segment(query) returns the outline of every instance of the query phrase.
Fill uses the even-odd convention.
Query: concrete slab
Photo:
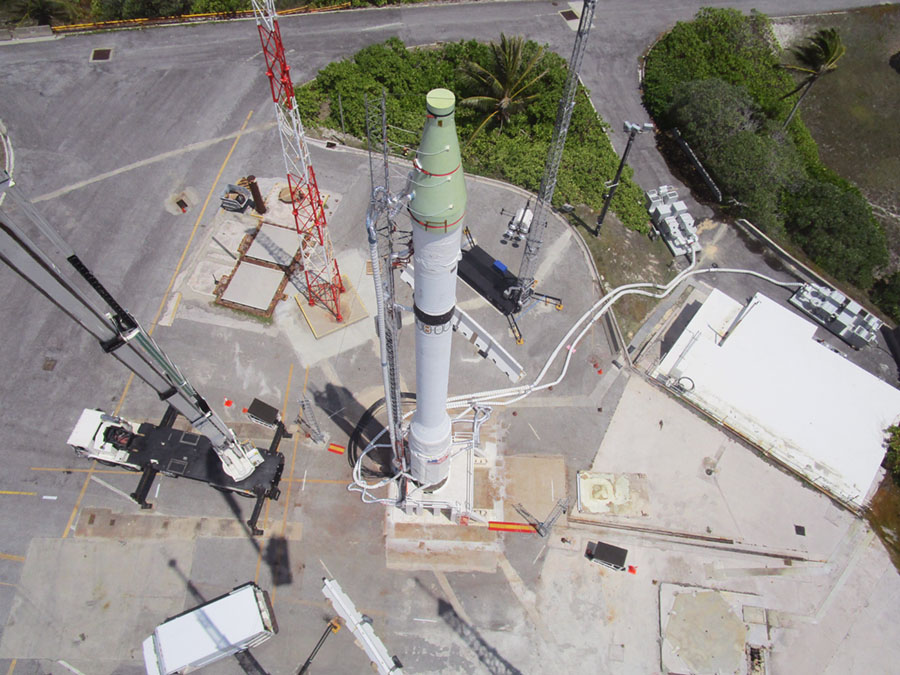
[[[539,520],[543,520],[548,516],[559,500],[567,497],[567,488],[565,459],[561,456],[527,456],[518,455],[504,457],[504,521],[526,523],[525,518],[514,509],[513,504],[520,503],[530,513]],[[556,524],[563,528],[566,524],[566,515],[561,515]]]
[[[591,472],[617,475],[640,474],[646,476],[652,510],[637,523],[630,516],[611,514],[589,520],[624,527],[641,527],[661,532],[674,532],[704,538],[714,538],[736,544],[823,560],[829,558],[852,518],[845,512],[837,524],[825,519],[831,503],[816,492],[803,488],[799,478],[761,460],[756,452],[728,436],[661,390],[638,377],[632,377],[628,382],[592,465]],[[797,535],[794,525],[808,526],[804,536]],[[569,516],[581,518],[586,514],[578,513]]]
[[[159,622],[184,610],[185,581],[169,563],[173,560],[181,570],[190,570],[194,544],[189,541],[130,541],[127,546],[122,541],[106,539],[36,539],[31,540],[10,617],[0,643],[0,658],[67,660],[74,664],[91,663],[91,673],[111,673],[122,663],[142,664],[141,642]]]
[[[140,539],[181,539],[192,540],[197,537],[242,538],[247,537],[247,528],[243,522],[233,518],[195,518],[173,517],[160,515],[121,513],[109,509],[92,507],[84,509],[80,514],[75,533],[77,537],[98,538],[107,538],[123,540]],[[290,522],[286,524],[285,532],[278,534],[283,538],[297,540],[301,539],[302,527],[301,523]],[[272,528],[266,528],[265,535],[259,538],[261,541],[274,535]]]
[[[710,673],[722,674],[747,672],[745,653],[748,630],[741,617],[741,607],[744,601],[754,601],[754,596],[700,588],[691,588],[665,583],[660,585],[660,623],[662,634],[661,652],[663,668],[671,672]]]
[[[305,295],[299,293],[294,295],[294,299],[313,334],[317,339],[341,330],[370,316],[363,302],[354,285],[347,275],[342,275],[342,281],[345,291],[340,295],[339,304],[342,319],[339,323],[336,318],[330,311],[318,304],[310,305]],[[299,273],[298,277],[302,278],[302,273]]]
[[[243,307],[265,313],[269,311],[275,297],[285,281],[285,273],[281,270],[274,269],[254,264],[248,261],[243,261],[237,265],[225,289],[221,294],[219,300],[235,306]]]
[[[253,237],[252,241],[245,254],[247,258],[286,267],[290,265],[296,256],[300,248],[300,239],[295,229],[263,221]]]

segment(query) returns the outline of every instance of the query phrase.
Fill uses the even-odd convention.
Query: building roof
[[[861,507],[878,473],[884,453],[884,430],[900,417],[900,391],[860,368],[814,338],[816,326],[765,296],[757,293],[745,307],[719,291],[714,289],[652,374],[680,390],[684,397],[850,507]]]

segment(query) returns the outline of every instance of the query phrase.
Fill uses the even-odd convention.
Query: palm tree
[[[539,95],[533,91],[534,85],[547,73],[547,69],[538,72],[538,68],[543,55],[543,47],[528,51],[524,37],[519,36],[508,38],[501,32],[499,45],[491,41],[491,62],[488,69],[475,62],[467,62],[462,67],[463,74],[480,90],[480,94],[461,99],[460,103],[488,113],[470,138],[469,142],[493,119],[499,119],[501,130],[503,124],[509,121],[510,117],[524,108]]]
[[[788,126],[804,98],[816,81],[821,77],[837,69],[837,62],[845,53],[846,49],[837,30],[833,28],[819,30],[811,36],[806,38],[806,44],[795,47],[790,50],[800,65],[782,64],[785,69],[802,73],[806,76],[795,89],[781,98],[786,99],[802,90],[800,95],[783,125],[783,129]]]

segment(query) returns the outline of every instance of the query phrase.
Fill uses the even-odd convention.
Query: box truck
[[[143,653],[147,675],[171,675],[191,672],[228,656],[256,646],[272,637],[278,630],[268,594],[253,583],[247,583],[222,596],[174,617],[159,625],[143,643]]]

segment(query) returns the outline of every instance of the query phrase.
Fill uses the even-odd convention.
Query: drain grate
[[[108,48],[97,48],[92,51],[91,56],[91,61],[108,61],[111,56],[112,49]]]
[[[559,13],[565,20],[569,21],[578,19],[580,16],[570,9],[569,10],[565,10]]]
[[[45,371],[53,371],[57,363],[56,359],[50,358],[48,357],[44,359],[42,369]]]
[[[801,525],[796,525],[795,523],[794,527],[796,535],[801,536],[805,536],[806,534],[805,527]]]

